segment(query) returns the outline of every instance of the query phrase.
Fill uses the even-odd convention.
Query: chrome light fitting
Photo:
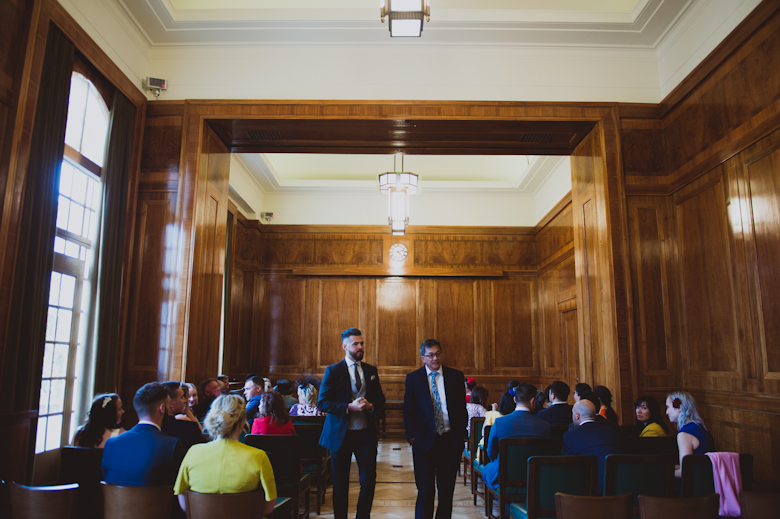
[[[381,20],[384,24],[385,18],[388,18],[391,37],[420,37],[423,29],[423,20],[430,22],[430,4],[429,0],[380,0],[380,8]]]
[[[393,236],[404,236],[409,220],[409,203],[408,196],[416,192],[418,185],[418,175],[413,173],[403,171],[403,155],[401,155],[401,171],[397,172],[397,156],[394,157],[394,172],[387,172],[379,175],[379,179],[380,191],[389,196],[389,215],[388,220]]]

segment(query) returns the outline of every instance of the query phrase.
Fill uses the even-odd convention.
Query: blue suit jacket
[[[563,435],[563,455],[596,455],[599,461],[598,470],[598,480],[599,494],[603,493],[603,481],[605,462],[605,457],[610,454],[620,453],[620,433],[618,429],[609,425],[597,422],[588,422],[572,429]]]
[[[146,424],[138,424],[127,432],[106,441],[103,455],[102,466],[104,480],[110,484],[126,486],[149,486],[172,485],[175,481],[181,463],[186,452],[179,440],[161,433],[156,427]]]
[[[572,423],[572,406],[568,404],[555,404],[557,405],[552,405],[546,409],[543,409],[538,412],[537,416],[552,425],[557,426],[567,426]]]
[[[319,444],[331,451],[338,451],[343,443],[349,423],[347,408],[352,401],[352,384],[348,368],[345,360],[326,368],[320,387],[318,402],[319,410],[327,414]],[[374,407],[373,412],[364,414],[369,428],[375,428],[373,416],[380,416],[383,412],[386,398],[381,388],[377,368],[361,361],[361,365],[363,372],[363,383],[366,389],[365,397]]]
[[[491,428],[488,443],[487,453],[492,461],[486,464],[483,470],[483,478],[486,484],[493,488],[497,488],[499,476],[499,444],[501,439],[515,437],[548,437],[550,433],[550,425],[529,411],[515,411],[510,414],[497,419]]]
[[[413,449],[423,452],[430,450],[433,445],[435,437],[435,420],[427,372],[424,366],[406,375],[403,415],[407,441],[414,439]],[[442,365],[447,408],[454,447],[461,451],[467,436],[468,414],[466,408],[464,388],[464,376],[462,372]]]

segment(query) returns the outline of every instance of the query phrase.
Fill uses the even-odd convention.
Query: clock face
[[[390,259],[394,261],[401,261],[405,260],[408,254],[408,250],[406,246],[400,243],[396,243],[390,246],[389,251]]]

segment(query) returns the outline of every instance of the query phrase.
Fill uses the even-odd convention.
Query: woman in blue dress
[[[675,477],[681,477],[681,466],[684,456],[692,454],[703,454],[714,451],[714,440],[697,411],[695,401],[688,392],[678,391],[667,396],[666,403],[666,413],[672,423],[676,423],[678,428],[677,439],[680,465],[675,470]]]

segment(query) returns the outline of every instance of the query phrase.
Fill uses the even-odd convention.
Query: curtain
[[[29,159],[23,196],[12,296],[12,301],[3,378],[7,383],[6,398],[0,399],[0,405],[5,411],[38,410],[38,398],[41,381],[50,283],[54,257],[53,245],[55,236],[61,163],[63,155],[71,75],[73,67],[74,45],[53,23],[49,29],[32,133]]]
[[[121,326],[120,310],[123,280],[123,266],[128,194],[130,189],[133,132],[136,107],[123,95],[115,90],[113,97],[106,164],[103,169],[103,205],[98,274],[98,298],[95,306],[97,322],[96,343],[96,361],[94,394],[101,392],[118,392],[117,383]]]

